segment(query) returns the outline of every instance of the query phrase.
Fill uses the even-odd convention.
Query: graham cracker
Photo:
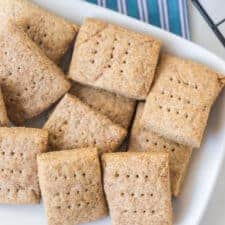
[[[143,112],[144,107],[144,103],[140,102],[138,105],[136,113],[135,118],[131,131],[129,142],[129,151],[134,151],[138,152],[147,151],[166,151],[169,155],[169,160],[170,174],[171,186],[172,194],[176,197],[180,195],[181,190],[182,186],[187,170],[190,160],[192,152],[192,148],[187,146],[181,145],[169,140],[164,138],[149,130],[145,128],[141,125],[141,119]]]
[[[123,141],[126,135],[126,130],[118,125],[114,123],[106,117],[94,111],[88,106],[83,103],[76,97],[69,94],[66,94],[56,107],[50,116],[43,128],[49,131],[49,139],[50,149],[55,150],[69,149],[73,148],[88,147],[98,147],[99,153],[115,151],[120,145]]]
[[[10,120],[16,124],[20,124],[29,119],[40,114],[42,112],[61,97],[70,88],[70,84],[65,78],[63,73],[38,47],[21,29],[10,23],[5,23],[0,29],[5,31],[0,34],[0,82],[3,94],[5,98],[5,102]]]
[[[179,58],[165,53],[161,58],[157,69],[156,78],[153,86],[146,101],[142,121],[144,126],[149,129],[168,139],[170,139],[178,143],[198,148],[200,146],[202,138],[207,122],[210,110],[216,98],[224,85],[224,78],[220,75],[204,66],[186,59]]]
[[[136,103],[135,101],[115,94],[99,89],[97,89],[77,83],[75,83],[70,90],[70,93],[74,95],[84,102],[92,108],[102,114],[106,116],[112,121],[120,125],[126,129],[128,129],[134,112]]]
[[[40,199],[40,193],[38,181],[36,155],[47,150],[48,134],[46,131],[39,129],[31,128],[17,127],[5,128],[1,127],[0,130],[0,203],[7,204],[34,204],[39,203]]]
[[[49,58],[58,63],[69,47],[72,43],[78,31],[78,26],[69,22],[62,18],[50,12],[27,0],[5,0],[0,2],[0,17],[4,20],[11,20],[23,29],[28,35],[45,53]]]
[[[149,91],[154,75],[160,49],[160,42],[150,36],[139,33],[95,19],[88,18],[84,22],[80,29],[79,33],[77,37],[69,72],[69,77],[73,80],[78,82],[107,90],[124,96],[129,98],[140,99],[145,99]]]
[[[169,170],[169,157],[167,153],[159,152],[138,152],[140,153],[130,152],[124,153],[107,153],[102,156],[103,170],[104,175],[103,176],[104,188],[112,221],[112,225],[125,225],[129,224],[136,225],[161,225],[163,224],[172,225],[172,212],[170,187]]]
[[[2,94],[1,87],[0,89],[0,126],[7,126],[9,125],[9,121],[6,108],[5,105],[4,99]]]
[[[84,149],[66,150],[58,152],[51,152],[38,155],[38,173],[42,195],[49,225],[72,225],[92,221],[103,217],[107,215],[107,210],[103,193],[101,178],[101,174],[100,165],[96,148],[88,148]]]

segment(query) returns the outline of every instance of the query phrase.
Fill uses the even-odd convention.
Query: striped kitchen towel
[[[188,7],[187,9],[188,0],[85,0],[99,5],[127,15],[141,20],[169,31],[181,36],[187,39],[190,39],[189,27],[188,16]]]

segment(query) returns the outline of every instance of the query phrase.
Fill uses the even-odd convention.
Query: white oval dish
[[[174,208],[174,225],[198,225],[207,206],[208,201],[214,187],[225,153],[225,94],[222,93],[214,106],[210,116],[209,121],[202,145],[199,150],[195,150],[192,158],[191,163],[181,196],[173,202]],[[149,34],[161,40],[166,50],[172,53],[186,58],[190,58],[194,60],[205,64],[219,72],[225,74],[225,62],[213,54],[201,47],[195,44],[170,33],[150,25],[128,17],[115,12],[110,11],[85,2],[72,0],[34,0],[44,7],[75,22],[80,24],[85,17],[91,17],[100,18],[137,31]],[[1,224],[6,225],[16,225],[20,224],[27,225],[43,225],[47,224],[44,213],[43,204],[34,206],[18,206],[0,205],[0,212]],[[102,220],[90,223],[88,225],[111,225],[109,217]]]

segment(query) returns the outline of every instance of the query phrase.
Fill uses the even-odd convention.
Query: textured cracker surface
[[[138,153],[132,152],[125,153],[107,153],[102,156],[103,166],[103,174],[104,187],[112,221],[112,225],[126,225],[130,224],[135,225],[172,225],[172,218],[171,197],[169,175],[169,158],[167,153],[153,152],[155,153],[147,152]]]
[[[191,61],[179,58],[165,53],[161,58],[157,69],[155,82],[146,101],[142,121],[145,127],[161,135],[178,143],[194,147],[200,147],[202,138],[207,122],[210,110],[213,103],[221,90],[223,83],[222,78],[217,74],[204,66]]]
[[[94,111],[88,106],[83,103],[76,97],[69,94],[66,94],[64,98],[60,101],[44,126],[49,132],[49,137],[50,149],[55,150],[69,149],[73,148],[88,147],[97,147],[100,153],[105,152],[111,152],[116,150],[120,145],[124,139],[126,135],[126,130],[118,125],[114,123],[106,117]]]
[[[78,26],[71,23],[65,20],[61,17],[55,15],[47,11],[36,5],[30,1],[26,0],[0,0],[0,17],[5,20],[6,19],[10,19],[15,23],[23,28],[23,29],[29,36],[46,54],[49,58],[58,63],[67,50],[71,44],[78,31]]]
[[[127,129],[129,127],[132,116],[134,112],[135,106],[135,101],[115,94],[102,90],[93,88],[89,86],[87,86],[77,83],[75,83],[70,90],[70,93],[73,94],[81,100],[87,104],[95,110],[106,116],[115,123],[116,123]]]
[[[123,96],[138,99],[145,99],[147,95],[154,76],[155,68],[157,63],[160,47],[160,43],[156,40],[149,36],[124,29],[118,26],[106,23],[96,19],[86,19],[80,29],[75,46],[69,72],[69,77],[75,81],[97,87],[123,95]]]
[[[19,127],[15,128],[0,128],[0,203],[9,204],[32,204],[39,203],[40,199],[40,192],[38,182],[37,169],[37,165],[36,158],[38,154],[47,150],[48,133],[45,131],[40,129]]]
[[[142,151],[165,151],[169,153],[169,165],[170,169],[171,187],[173,196],[177,196],[180,194],[182,185],[189,163],[192,152],[192,149],[189,147],[181,145],[169,140],[162,137],[145,128],[141,124],[141,119],[144,107],[144,103],[139,103],[132,128],[130,137],[129,142],[129,151],[138,151],[136,152]]]
[[[38,156],[38,172],[43,199],[49,225],[72,225],[95,220],[107,215],[107,210],[103,193],[101,181],[101,174],[100,165],[97,153],[97,149],[93,148],[88,148],[86,149],[65,150],[63,151],[46,153]]]
[[[9,23],[2,25],[3,31],[0,36],[0,83],[5,100],[8,112],[8,115],[11,121],[17,124],[21,124],[26,120],[38,115],[46,109],[63,95],[70,87],[70,83],[65,78],[63,73],[38,47],[35,43],[31,41],[27,35],[20,29]]]
[[[0,126],[7,126],[9,123],[9,121],[6,108],[5,105],[4,99],[2,94],[1,87],[0,89]]]

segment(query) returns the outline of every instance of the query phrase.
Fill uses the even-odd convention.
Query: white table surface
[[[213,52],[225,60],[225,49],[214,34],[207,25],[202,17],[197,10],[193,6],[189,1],[190,26],[191,30],[191,40],[199,44]],[[210,200],[206,211],[200,225],[225,225],[225,159],[222,168],[220,174],[218,178],[216,186]],[[202,0],[202,2],[213,15],[215,19],[220,19],[221,15],[225,16],[224,7],[225,9],[225,1],[218,0],[221,2],[219,8],[214,4],[217,0]],[[216,155],[216,148],[215,153]],[[225,133],[224,136],[225,139]]]

